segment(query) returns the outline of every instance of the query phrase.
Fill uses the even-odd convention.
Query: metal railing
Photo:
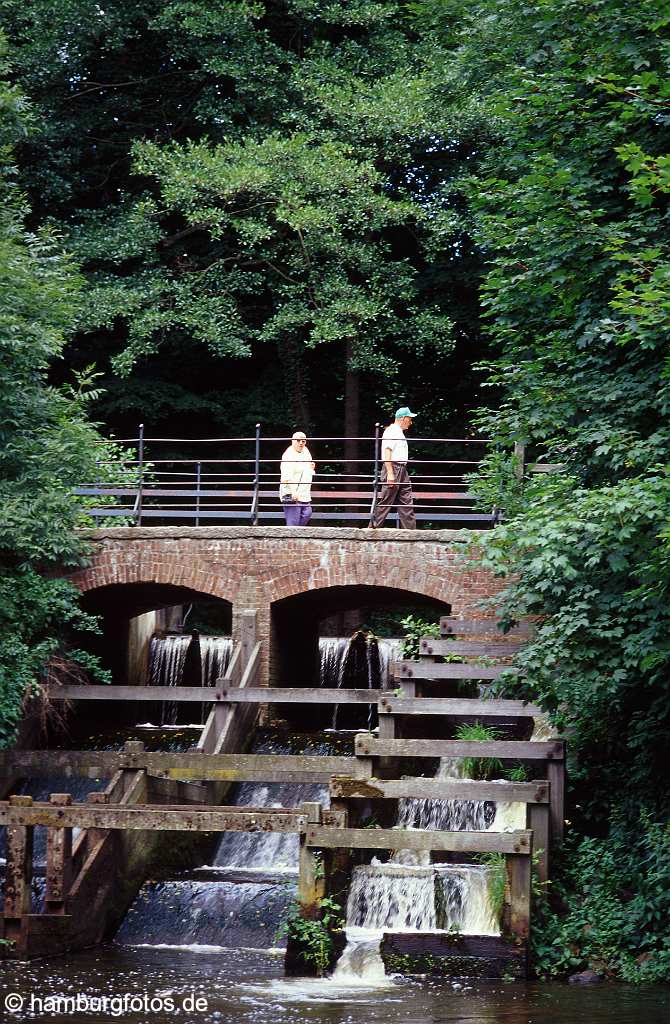
[[[291,440],[284,437],[263,437],[259,423],[253,437],[196,438],[147,437],[141,424],[136,438],[119,439],[128,455],[122,460],[100,460],[98,478],[74,488],[77,495],[86,498],[86,512],[96,521],[120,516],[137,525],[185,523],[198,526],[224,521],[254,525],[283,523],[285,514],[279,496],[281,458]],[[496,510],[476,510],[466,477],[476,470],[489,442],[483,439],[409,437],[410,455],[409,467],[417,521],[426,524],[494,525],[497,520]],[[374,436],[354,438],[338,437],[313,437],[307,442],[317,468],[311,486],[312,522],[368,524],[380,489],[381,452],[381,426],[377,424]],[[397,514],[394,509],[386,520],[387,527],[397,525]]]

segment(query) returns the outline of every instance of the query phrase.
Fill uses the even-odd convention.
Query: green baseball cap
[[[395,419],[398,419],[404,417],[416,418],[416,414],[411,411],[407,405],[396,410],[395,415]]]

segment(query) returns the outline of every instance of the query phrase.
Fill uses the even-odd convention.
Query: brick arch
[[[204,595],[224,599],[232,604],[239,585],[239,580],[234,578],[232,574],[222,576],[211,573],[192,565],[186,565],[175,560],[167,560],[161,563],[147,563],[130,558],[121,559],[115,558],[113,563],[106,560],[104,554],[93,565],[68,577],[83,594],[111,585],[138,584],[171,585],[196,591]]]
[[[356,565],[349,567],[319,568],[312,572],[302,569],[266,580],[266,591],[268,603],[272,605],[281,600],[306,593],[334,588],[366,587],[393,590],[440,601],[451,606],[456,612],[463,602],[462,576],[457,579],[455,573],[438,573],[403,567],[390,570],[378,559],[358,561]]]

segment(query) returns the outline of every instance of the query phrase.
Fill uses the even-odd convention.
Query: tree
[[[54,569],[81,564],[86,551],[75,530],[85,519],[71,487],[94,478],[96,460],[108,450],[87,418],[87,389],[54,389],[46,380],[51,361],[59,357],[74,316],[80,282],[56,235],[48,231],[30,232],[23,226],[29,210],[16,188],[11,161],[13,142],[31,126],[31,113],[19,91],[1,83],[0,162],[0,680],[0,746],[13,739],[26,695],[37,692],[42,681],[79,673],[96,665],[85,653],[66,649],[65,633],[68,628],[95,629],[95,622],[79,610],[75,587],[53,575]]]
[[[237,406],[236,380],[247,386],[250,376],[242,361],[252,356],[263,372],[251,375],[260,400],[247,419],[252,423],[267,408],[285,428],[286,420],[323,422],[331,432],[343,391],[348,429],[357,434],[356,401],[377,418],[423,389],[422,353],[430,352],[431,374],[448,371],[455,341],[465,348],[478,338],[472,299],[476,268],[460,273],[453,232],[442,247],[441,183],[464,154],[436,128],[441,97],[432,95],[426,72],[432,56],[399,3],[282,1],[220,3],[120,4],[95,9],[83,0],[38,1],[28,13],[13,0],[3,10],[22,84],[43,114],[39,134],[20,152],[22,173],[58,217],[93,287],[82,319],[80,340],[67,352],[72,362],[108,359],[131,386],[111,378],[107,408],[129,408],[136,380],[144,396],[148,374],[158,398],[211,422],[222,402],[209,388],[215,380]],[[210,216],[196,224],[197,195],[183,198],[190,188],[204,188]],[[446,420],[451,403],[435,400],[426,411],[426,422]],[[277,409],[277,360],[285,382],[286,398]],[[311,274],[294,277],[305,255],[312,261]],[[257,158],[265,180],[253,180],[253,163]],[[315,409],[306,407],[309,390],[320,396]],[[322,186],[329,200],[321,211],[317,199]],[[227,194],[220,202],[217,174]]]
[[[506,0],[476,0],[463,6],[447,1],[413,5],[420,18],[429,20],[453,54],[441,74],[455,124],[460,113],[470,134],[473,118],[490,127],[474,162],[452,186],[465,203],[469,230],[486,264],[480,297],[495,357],[487,363],[488,381],[501,400],[479,416],[480,425],[509,453],[512,441],[524,441],[531,458],[564,464],[561,475],[532,478],[519,490],[505,460],[494,452],[474,488],[506,507],[507,521],[482,541],[484,563],[508,581],[497,605],[504,622],[528,614],[540,617],[536,635],[519,660],[527,675],[504,690],[541,703],[568,732],[571,782],[569,855],[556,885],[563,901],[549,906],[534,937],[540,970],[551,973],[586,965],[631,980],[668,980],[670,968],[666,893],[670,849],[667,748],[670,725],[668,693],[668,562],[661,538],[670,519],[667,314],[670,307],[670,250],[668,239],[670,81],[664,32],[670,20],[664,4],[599,0],[587,4],[547,0],[522,7]],[[647,884],[642,865],[654,865],[654,884]]]

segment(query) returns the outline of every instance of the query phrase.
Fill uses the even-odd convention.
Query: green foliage
[[[499,759],[491,757],[466,757],[461,760],[461,771],[464,778],[484,780],[501,777],[503,770],[503,764]],[[500,731],[493,727],[487,726],[479,722],[472,723],[462,723],[457,726],[455,733],[456,739],[465,741],[490,742],[501,738]]]
[[[291,906],[287,920],[280,930],[280,934],[286,935],[295,942],[303,959],[314,968],[317,976],[322,977],[332,965],[334,950],[332,932],[344,928],[344,921],[341,905],[330,897],[324,897],[319,902],[319,916],[315,918],[305,918],[302,914],[301,905],[296,902]]]
[[[46,378],[51,362],[60,356],[74,314],[80,282],[53,231],[29,232],[24,225],[28,210],[17,191],[7,161],[29,120],[21,122],[21,97],[0,84],[2,103],[0,134],[4,140],[4,175],[0,175],[0,531],[0,745],[5,746],[14,736],[24,697],[35,692],[40,681],[66,679],[94,667],[86,653],[66,649],[65,631],[95,628],[92,620],[80,612],[75,588],[61,580],[42,575],[47,568],[82,565],[86,550],[74,530],[86,520],[71,487],[96,478],[96,459],[112,458],[112,448],[105,445],[86,417],[93,371],[83,372],[75,388],[50,388]]]
[[[670,911],[670,830],[643,814],[632,824],[615,819],[609,839],[570,836],[562,861],[562,872],[552,887],[561,903],[561,912],[552,911],[549,900],[537,900],[532,939],[536,968],[540,975],[550,976],[587,968],[631,982],[668,982],[670,978],[670,946],[667,933],[667,922]]]
[[[435,127],[443,99],[433,91],[427,54],[402,3],[266,0],[212,5],[204,0],[144,0],[93,7],[85,0],[35,0],[29,13],[17,0],[5,0],[0,11],[21,86],[36,104],[38,123],[30,145],[21,152],[21,172],[39,217],[55,218],[63,227],[90,285],[79,317],[80,335],[71,350],[77,361],[106,358],[107,411],[120,419],[143,407],[148,381],[162,398],[153,416],[174,414],[165,399],[168,392],[206,424],[221,421],[214,382],[233,397],[242,422],[322,419],[329,424],[340,414],[346,367],[357,375],[369,419],[423,391],[426,422],[451,416],[451,407],[425,387],[440,366],[446,368],[456,340],[476,334],[472,269],[459,276],[452,253],[462,234],[451,227],[442,182],[460,153]],[[243,365],[250,355],[267,370],[261,377]],[[452,393],[463,392],[467,372],[459,374]],[[462,245],[463,266],[473,264]]]
[[[492,852],[476,855],[475,860],[487,868],[487,882],[489,899],[491,907],[496,919],[500,920],[503,910],[507,877],[506,858],[504,854]]]
[[[504,682],[504,692],[540,703],[569,738],[569,815],[575,824],[574,865],[564,873],[563,911],[557,903],[535,932],[538,962],[555,973],[598,962],[614,975],[637,980],[662,977],[670,936],[662,900],[648,894],[634,859],[665,848],[660,840],[670,813],[666,750],[670,732],[668,680],[668,522],[670,518],[667,317],[669,302],[668,182],[670,68],[668,62],[666,5],[656,2],[550,0],[521,7],[510,0],[473,0],[463,6],[440,0],[412,5],[415,16],[435,33],[451,54],[441,73],[452,116],[468,135],[475,121],[481,133],[476,155],[451,184],[451,194],[486,265],[481,291],[486,328],[495,356],[482,364],[493,407],[478,414],[479,425],[497,444],[472,486],[483,502],[504,507],[507,521],[482,539],[482,563],[503,579],[506,587],[494,604],[501,621],[536,615],[541,625],[516,662],[526,674]],[[564,463],[565,473],[516,480],[510,468],[513,442],[525,442],[530,459]],[[648,958],[632,895],[662,912],[652,929],[653,956]],[[660,832],[638,838],[639,807],[646,807]],[[622,897],[630,875],[631,899]]]
[[[416,616],[408,615],[399,621],[403,631],[403,658],[411,660],[418,660],[420,656],[420,640],[425,637],[439,637],[440,633],[439,623],[431,622]]]

